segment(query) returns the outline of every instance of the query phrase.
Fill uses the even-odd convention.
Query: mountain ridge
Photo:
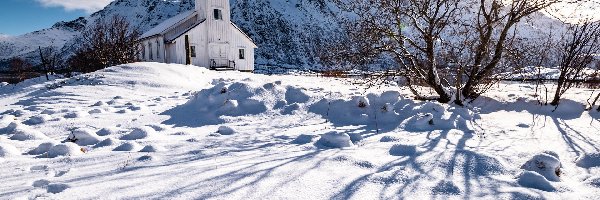
[[[257,64],[286,65],[308,68],[319,62],[315,48],[337,33],[340,26],[333,11],[338,8],[328,0],[293,0],[285,1],[263,0],[230,0],[232,11],[232,20],[256,42],[259,47],[256,52]],[[182,12],[194,9],[194,0],[117,0],[112,2],[103,9],[85,17],[81,17],[72,21],[55,23],[52,27],[18,36],[0,39],[0,60],[7,60],[13,57],[23,57],[34,61],[37,55],[36,51],[39,46],[58,48],[67,55],[73,51],[78,45],[77,38],[82,30],[89,26],[98,19],[107,19],[115,15],[123,16],[135,27],[144,32],[166,20]]]

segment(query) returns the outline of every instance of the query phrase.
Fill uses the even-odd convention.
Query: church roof
[[[163,34],[168,31],[172,28],[179,25],[179,24],[183,22],[190,17],[193,17],[195,13],[196,14],[195,10],[190,10],[181,13],[173,17],[166,20],[148,31],[141,36],[141,39],[143,39],[154,36]]]
[[[166,43],[169,43],[173,41],[197,26],[203,23],[206,19],[199,21],[197,19],[199,14],[194,10],[189,10],[191,11],[186,11],[166,20],[148,31],[141,36],[139,40],[143,40],[158,36],[163,36]],[[243,31],[236,25],[232,22],[229,23],[252,43],[254,44],[254,41]]]

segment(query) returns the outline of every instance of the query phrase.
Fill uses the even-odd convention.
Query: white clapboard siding
[[[218,66],[232,66],[235,62],[235,69],[242,71],[253,71],[254,67],[254,49],[257,47],[249,37],[230,21],[230,6],[228,0],[196,0],[196,10],[191,12],[186,12],[184,17],[180,15],[166,21],[144,34],[145,36],[140,44],[144,49],[140,54],[141,60],[151,62],[177,63],[182,64],[186,63],[186,53],[185,38],[188,37],[190,46],[194,46],[196,56],[191,58],[191,64],[203,67],[210,67],[213,60]],[[214,9],[220,9],[222,14],[222,19],[216,19],[214,15]],[[240,59],[240,49],[244,49],[244,59]]]

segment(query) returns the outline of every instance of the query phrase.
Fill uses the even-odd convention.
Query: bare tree
[[[32,70],[32,66],[30,63],[23,59],[18,57],[15,57],[10,60],[9,65],[10,71],[15,74],[18,78],[19,81],[21,81],[27,78],[27,73],[31,71]]]
[[[473,23],[477,36],[473,42],[474,48],[469,59],[470,63],[466,67],[466,72],[467,80],[464,85],[462,91],[462,95],[467,99],[475,99],[489,88],[496,80],[493,75],[500,65],[504,55],[514,47],[512,44],[520,38],[515,25],[526,17],[561,1],[557,0],[516,0],[512,1],[492,0],[480,0],[478,6],[477,17],[468,25]]]
[[[47,80],[49,80],[49,75],[56,72],[56,70],[60,68],[64,63],[63,56],[62,58],[61,52],[58,51],[55,46],[52,46],[48,47],[44,47],[46,48],[38,47],[38,50],[40,58],[40,62],[41,62],[38,70],[44,74],[45,74]]]
[[[515,45],[520,38],[515,25],[526,17],[560,1],[556,0],[516,0],[512,1],[494,0],[403,0],[399,1],[389,0],[372,0],[344,1],[340,0],[340,4],[348,12],[355,13],[356,17],[347,21],[351,46],[343,52],[355,53],[355,57],[366,57],[371,58],[375,55],[387,54],[395,58],[400,70],[400,75],[404,76],[408,84],[419,83],[431,88],[436,92],[438,101],[444,103],[451,102],[454,93],[457,104],[462,104],[461,93],[464,99],[475,99],[489,88],[498,79],[493,75],[498,74],[499,66],[507,66],[502,62],[505,55],[515,51]],[[411,89],[417,97],[425,98],[417,90]]]
[[[557,87],[552,101],[550,104],[555,106],[559,105],[561,96],[578,81],[581,81],[585,78],[584,73],[587,68],[591,69],[595,59],[600,52],[600,22],[595,22],[588,20],[586,20],[581,23],[569,25],[567,33],[563,36],[562,43],[559,45],[561,49],[559,66],[560,74],[557,83]]]
[[[121,64],[129,63],[137,61],[137,56],[139,52],[138,40],[140,36],[140,32],[135,28],[131,27],[129,22],[123,17],[117,15],[107,20],[99,20],[93,25],[84,30],[80,39],[82,45],[69,62],[73,69],[83,72],[89,72],[108,67]]]

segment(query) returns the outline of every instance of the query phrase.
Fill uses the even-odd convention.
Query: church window
[[[196,57],[196,53],[195,46],[190,46],[190,51],[191,57]]]
[[[214,9],[213,11],[214,19],[217,20],[223,20],[222,11],[219,9]]]
[[[156,55],[157,53],[157,58],[160,59],[160,45],[159,41],[156,41],[157,48],[156,51],[157,49]]]
[[[239,49],[239,59],[243,59],[241,60],[245,59],[245,49]]]

